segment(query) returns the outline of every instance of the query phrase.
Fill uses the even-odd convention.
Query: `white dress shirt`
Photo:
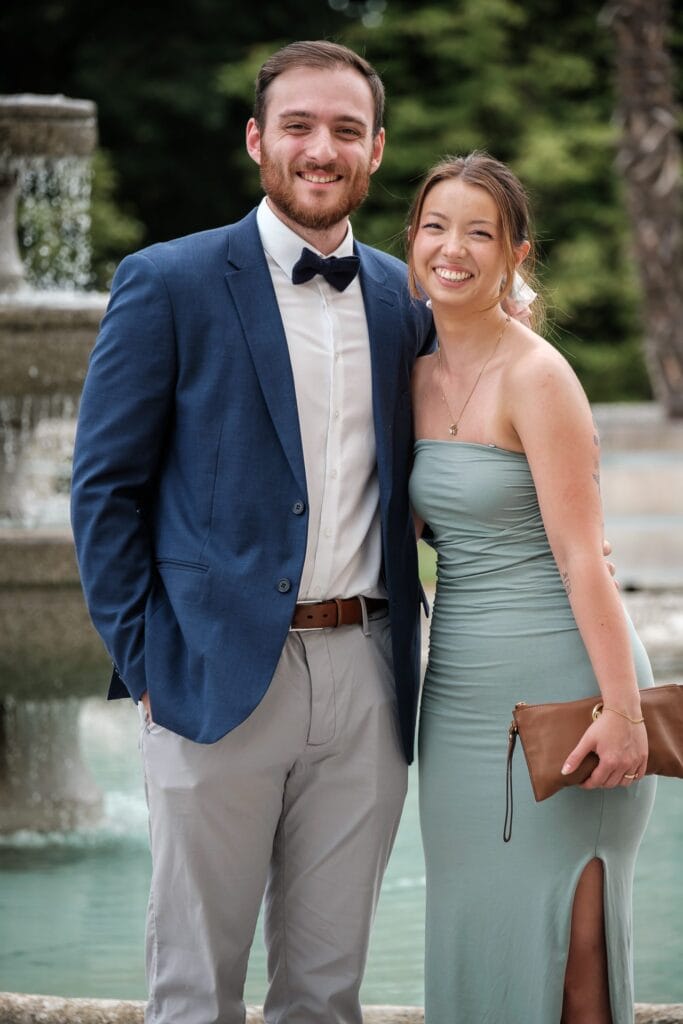
[[[381,556],[380,514],[371,387],[371,366],[368,331],[359,277],[340,293],[318,274],[305,284],[292,285],[291,274],[304,246],[316,251],[274,214],[264,197],[257,211],[257,222],[284,327],[294,379],[308,493],[309,522],[306,552],[298,601],[314,601],[355,596],[386,596],[380,584]],[[346,237],[332,255],[345,256],[353,254],[353,238],[350,225]]]

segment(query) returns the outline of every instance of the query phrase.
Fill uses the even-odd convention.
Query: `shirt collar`
[[[301,256],[302,248],[305,246],[323,256],[315,247],[298,235],[274,214],[264,196],[257,210],[257,223],[261,241],[266,252],[290,279],[293,267]],[[329,254],[338,257],[353,255],[353,235],[350,222],[347,232],[339,247]]]

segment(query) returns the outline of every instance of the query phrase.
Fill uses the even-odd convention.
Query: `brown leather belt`
[[[363,618],[361,599],[354,597],[347,599],[335,599],[314,603],[301,603],[296,605],[290,628],[294,630],[327,628],[343,625],[352,625],[361,623]],[[368,614],[387,607],[386,599],[364,598]]]

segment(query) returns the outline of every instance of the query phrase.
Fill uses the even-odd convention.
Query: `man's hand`
[[[608,570],[614,579],[615,585],[619,590],[619,583],[616,579],[616,567],[614,563],[608,560],[606,562]],[[603,554],[606,560],[612,552],[612,547],[609,541],[605,539],[603,541]]]
[[[145,713],[145,715],[148,725],[152,725],[153,721],[150,704],[149,695],[148,691],[146,691],[141,695],[140,701],[143,705]]]
[[[531,311],[529,303],[514,300],[509,296],[501,303],[502,308],[508,315],[517,320],[527,327],[531,328]]]
[[[501,304],[503,309],[508,315],[517,320],[527,327],[532,328],[531,315],[531,305],[537,297],[537,293],[529,287],[521,275],[515,272],[510,292]]]

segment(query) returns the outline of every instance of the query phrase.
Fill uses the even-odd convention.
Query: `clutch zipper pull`
[[[508,731],[508,746],[506,770],[506,804],[505,819],[503,833],[503,839],[505,843],[510,842],[512,830],[513,808],[512,769],[512,760],[518,733],[518,727],[513,715]],[[527,706],[527,702],[521,701],[515,704],[514,710]]]

